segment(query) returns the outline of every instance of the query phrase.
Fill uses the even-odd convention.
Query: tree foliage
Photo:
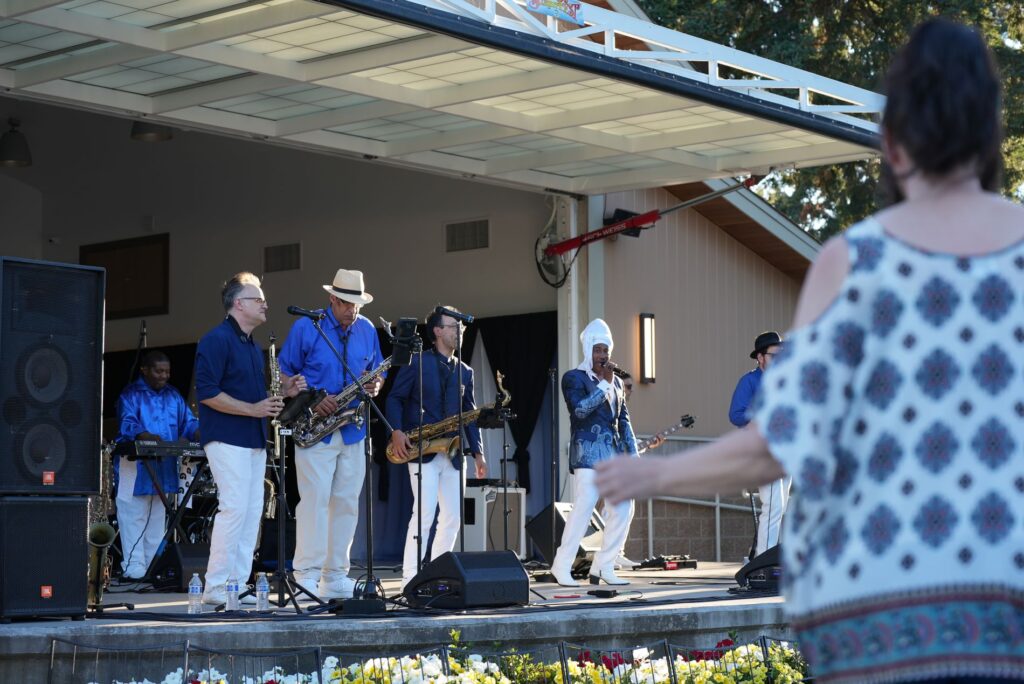
[[[916,23],[939,14],[980,28],[994,50],[1003,74],[1006,139],[1004,154],[1006,162],[1005,191],[1010,195],[1024,184],[1024,56],[1019,43],[1024,40],[1024,4],[1017,0],[939,0],[931,3],[870,0],[638,0],[641,7],[655,23],[795,67],[867,89],[880,91],[882,78],[892,54],[906,40]],[[833,235],[875,210],[879,162],[862,161],[773,174],[760,185],[762,194],[779,210],[820,239]]]

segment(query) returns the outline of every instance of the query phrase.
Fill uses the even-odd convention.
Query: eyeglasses
[[[239,300],[251,300],[257,303],[257,305],[261,305],[267,304],[267,300],[263,298],[257,297],[238,297]]]
[[[456,322],[458,323],[446,324],[440,324],[436,327],[447,328],[464,328],[463,324]]]
[[[773,357],[777,355],[779,353],[777,352],[766,352],[768,351],[762,353],[765,356]]]

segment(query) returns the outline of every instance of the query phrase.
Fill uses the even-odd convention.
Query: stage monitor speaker
[[[465,491],[464,509],[465,551],[486,551],[505,550],[504,506],[505,498],[501,487],[488,485],[482,487],[466,486]],[[525,521],[525,488],[509,487],[507,491],[508,495],[508,550],[513,550],[521,560],[526,558]],[[460,540],[457,536],[455,547],[461,549]]]
[[[551,540],[551,514],[552,506],[548,506],[530,520],[526,525],[526,530],[529,537],[546,562],[552,562],[565,528],[565,522],[573,508],[573,504],[568,502],[556,502],[554,506],[557,513],[556,520],[556,540]],[[590,524],[577,552],[576,557],[582,559],[600,550],[603,540],[604,520],[596,510],[592,513]]]
[[[424,607],[448,609],[525,605],[529,604],[529,577],[513,551],[492,551],[488,552],[448,552],[426,564],[422,569],[407,585],[403,593],[410,605],[417,608]]]
[[[751,560],[736,573],[735,580],[741,588],[759,591],[778,591],[782,573],[781,552],[781,544],[777,544]]]
[[[92,267],[0,257],[0,494],[99,494],[100,474],[103,328],[104,324],[104,269]]]
[[[192,577],[193,573],[198,573],[202,579],[205,574],[210,554],[210,545],[206,543],[174,543],[168,542],[155,560],[152,568],[148,574],[154,588],[184,593],[188,591],[188,584]]]
[[[88,543],[88,499],[84,497],[37,497],[0,497],[0,620],[7,621],[14,617],[84,616],[87,608]]]

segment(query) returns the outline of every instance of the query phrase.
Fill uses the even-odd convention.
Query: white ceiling
[[[175,125],[272,140],[281,144],[376,159],[397,165],[523,187],[587,194],[763,172],[773,168],[837,162],[872,156],[881,96],[590,5],[581,7],[582,27],[535,14],[514,0],[273,0],[0,0],[0,83],[11,95],[150,119]]]

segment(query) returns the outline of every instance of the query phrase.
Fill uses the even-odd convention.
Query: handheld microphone
[[[287,312],[294,316],[306,317],[316,321],[324,319],[326,315],[325,313],[313,311],[293,305],[287,307]]]
[[[468,324],[473,322],[475,317],[472,315],[459,312],[441,306],[437,306],[434,311],[437,314],[448,316],[454,319],[462,322]]]

